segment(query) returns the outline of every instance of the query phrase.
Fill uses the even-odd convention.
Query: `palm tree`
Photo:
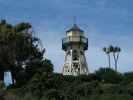
[[[105,47],[104,46],[103,51],[107,54],[108,60],[108,64],[110,65],[108,65],[110,69],[111,65],[110,56],[110,49]]]
[[[113,53],[114,60],[115,64],[115,69],[117,72],[117,67],[119,55],[121,51],[121,48],[119,47],[113,47],[112,53]]]
[[[107,54],[109,63],[109,69],[111,67],[110,54],[111,53],[113,53],[113,56],[115,64],[115,69],[117,72],[117,67],[120,51],[121,53],[121,48],[116,46],[117,47],[113,47],[111,44],[109,47],[105,47],[104,46],[103,51]]]

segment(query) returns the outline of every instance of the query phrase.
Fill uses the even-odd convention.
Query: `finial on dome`
[[[77,21],[77,19],[75,15],[73,18],[73,26],[75,26]]]
[[[75,15],[73,18],[73,23],[72,27],[68,30],[67,31],[67,32],[74,31],[78,31],[82,32],[84,31],[80,29],[76,23],[77,20]]]

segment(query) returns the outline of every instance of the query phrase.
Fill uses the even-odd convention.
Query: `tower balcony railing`
[[[71,43],[77,43],[84,44],[86,50],[88,47],[88,38],[81,36],[68,36],[70,37],[66,37],[62,39],[62,47],[65,48],[66,46],[67,45]]]
[[[62,39],[62,43],[64,44],[70,42],[81,42],[86,44],[87,42],[88,44],[88,39],[86,37],[80,36],[69,36],[71,37],[66,37]]]

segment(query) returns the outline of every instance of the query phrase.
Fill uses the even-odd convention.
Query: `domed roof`
[[[73,24],[72,28],[71,28],[65,32],[75,31],[84,32],[84,31],[79,28],[76,24]]]

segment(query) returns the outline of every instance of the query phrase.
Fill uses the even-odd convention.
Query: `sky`
[[[73,24],[73,18],[75,15],[77,20],[76,22],[79,27],[83,30],[85,31],[85,35],[89,40],[89,47],[87,51],[85,52],[89,70],[91,72],[93,72],[99,68],[108,66],[107,57],[103,51],[102,52],[102,48],[110,45],[117,46],[121,47],[122,51],[121,51],[119,60],[118,65],[118,71],[122,72],[133,71],[133,58],[132,60],[133,54],[133,27],[133,10],[132,12],[133,7],[133,5],[132,7],[133,1],[131,0],[0,0],[0,19],[6,19],[9,23],[16,24],[22,22],[28,22],[32,24],[33,28],[33,29],[36,33],[34,34],[41,39],[43,46],[46,50],[45,57],[46,57],[51,60],[54,65],[54,71],[57,72],[62,72],[62,68],[64,63],[64,59],[65,53],[62,49],[62,45],[61,40],[65,35],[66,30],[68,30]],[[114,69],[113,57],[112,59],[112,66]]]

